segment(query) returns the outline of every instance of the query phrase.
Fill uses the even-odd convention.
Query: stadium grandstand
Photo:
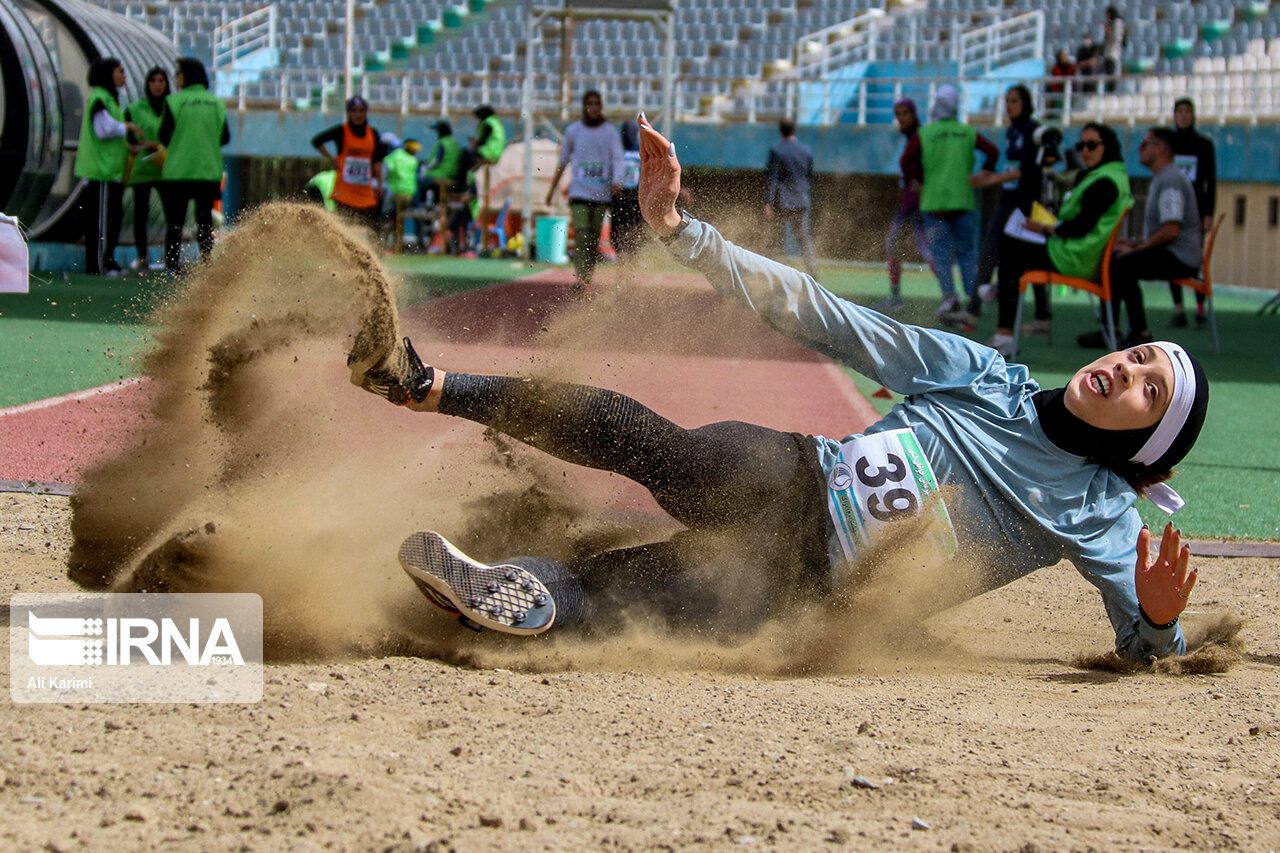
[[[353,87],[376,107],[415,113],[461,113],[488,102],[501,114],[517,115],[525,98],[524,77],[531,66],[540,103],[574,102],[573,93],[596,87],[616,109],[653,108],[662,102],[664,31],[636,15],[594,16],[586,9],[555,22],[532,20],[532,9],[564,4],[512,0],[470,0],[462,6],[437,0],[279,0],[273,3],[247,2],[100,0],[96,3],[168,34],[180,51],[202,58],[219,74],[221,94],[255,108],[301,109],[331,107]],[[681,121],[771,121],[790,113],[806,124],[888,123],[895,96],[914,93],[923,98],[937,79],[958,80],[965,89],[968,114],[999,116],[999,82],[1017,78],[1042,93],[1055,82],[1046,72],[1059,48],[1073,52],[1085,31],[1099,31],[1108,0],[1002,0],[923,0],[888,4],[880,0],[704,0],[674,4],[674,101]],[[1123,67],[1112,91],[1084,93],[1078,80],[1069,80],[1060,103],[1066,122],[1075,117],[1129,122],[1168,116],[1178,95],[1196,97],[1201,116],[1252,122],[1280,117],[1280,3],[1230,0],[1147,2],[1120,4],[1129,29]],[[349,50],[346,22],[349,4],[353,15]],[[575,7],[615,5],[584,2]]]

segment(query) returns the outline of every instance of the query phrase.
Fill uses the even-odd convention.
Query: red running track
[[[597,277],[602,291],[584,304],[572,297],[568,271],[552,271],[423,303],[405,312],[402,323],[427,361],[477,372],[528,373],[531,361],[554,366],[557,375],[614,389],[633,396],[682,426],[693,426],[721,420],[743,420],[789,431],[840,437],[859,431],[879,416],[838,366],[765,328],[756,318],[714,295],[700,275],[676,274],[649,277],[619,289],[606,272]],[[76,484],[86,469],[118,452],[147,417],[152,398],[149,380],[135,379],[0,411],[0,481]],[[414,428],[431,429],[417,420]]]

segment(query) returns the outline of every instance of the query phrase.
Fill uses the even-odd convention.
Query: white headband
[[[1173,367],[1174,383],[1168,408],[1153,433],[1138,452],[1130,458],[1131,462],[1147,466],[1153,465],[1167,452],[1185,424],[1194,402],[1196,390],[1196,383],[1189,357],[1182,347],[1174,343],[1159,341],[1149,344],[1164,351],[1169,357]]]
[[[1130,461],[1147,466],[1153,465],[1167,452],[1183,428],[1194,402],[1196,391],[1195,375],[1190,363],[1190,358],[1182,347],[1172,342],[1158,341],[1149,345],[1159,348],[1168,355],[1173,366],[1174,382],[1169,406],[1153,433]],[[1148,487],[1145,491],[1147,498],[1167,513],[1172,514],[1185,505],[1185,501],[1168,485],[1161,483]]]

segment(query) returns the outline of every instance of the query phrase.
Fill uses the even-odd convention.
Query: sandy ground
[[[784,679],[732,674],[711,656],[702,666],[656,664],[650,654],[642,671],[624,653],[593,667],[557,667],[545,648],[528,666],[494,669],[405,656],[268,665],[263,702],[253,705],[22,705],[4,701],[0,758],[0,838],[5,849],[369,850],[666,849],[751,847],[1002,851],[1222,849],[1280,849],[1280,623],[1271,602],[1280,581],[1280,561],[1262,558],[1202,558],[1190,626],[1227,612],[1244,618],[1245,660],[1219,675],[1117,674],[1079,669],[1075,657],[1105,650],[1112,639],[1096,594],[1066,563],[934,617],[911,649],[870,659],[857,675]],[[65,573],[70,511],[66,498],[0,494],[0,589],[10,592],[71,591]],[[500,638],[458,631],[460,656]]]

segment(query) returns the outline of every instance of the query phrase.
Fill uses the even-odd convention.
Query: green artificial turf
[[[151,342],[147,316],[174,288],[173,282],[159,275],[111,278],[45,272],[31,276],[29,294],[0,294],[0,364],[5,365],[0,385],[0,408],[102,385],[140,372],[138,357]]]
[[[1199,442],[1172,482],[1189,502],[1175,519],[1185,535],[1217,538],[1280,539],[1280,454],[1276,454],[1280,406],[1280,361],[1270,346],[1280,329],[1280,317],[1256,314],[1267,293],[1221,288],[1215,298],[1223,352],[1212,354],[1207,329],[1168,327],[1169,301],[1165,284],[1147,289],[1148,312],[1155,333],[1183,344],[1202,361],[1213,385],[1208,419]],[[94,386],[139,373],[138,356],[151,344],[148,314],[176,285],[161,276],[109,279],[44,272],[33,278],[30,295],[0,294],[0,406],[9,406]],[[1082,365],[1102,354],[1077,347],[1076,334],[1096,327],[1092,305],[1082,293],[1054,293],[1053,340],[1024,336],[1021,357],[1044,388],[1060,386]],[[397,256],[386,259],[390,271],[405,278],[411,301],[472,289],[549,268],[513,260]],[[871,304],[888,292],[884,269],[825,264],[820,273],[824,284],[838,294],[861,304]],[[935,280],[927,273],[904,272],[903,283],[906,308],[899,318],[931,326],[939,296]],[[857,386],[882,413],[896,402],[875,398],[879,385],[854,374]],[[985,340],[994,332],[994,306],[988,306],[974,339]],[[1143,516],[1158,530],[1164,524],[1164,515],[1142,501]]]

